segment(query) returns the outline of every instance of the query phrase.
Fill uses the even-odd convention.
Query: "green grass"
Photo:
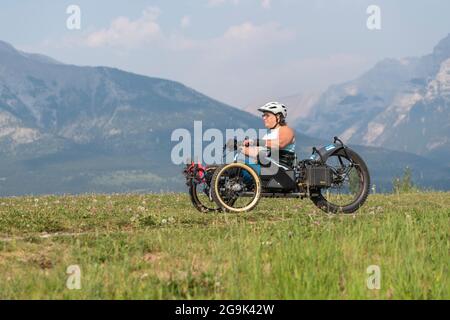
[[[0,198],[0,299],[7,299],[110,299],[345,299],[450,299],[449,269],[449,237],[450,193],[434,193],[393,195],[371,195],[363,208],[354,215],[328,215],[315,208],[309,200],[263,199],[254,211],[244,214],[201,214],[191,207],[188,197],[183,194],[153,195],[95,195]],[[81,267],[81,290],[70,290],[66,287],[67,269],[71,264]],[[369,265],[378,265],[381,269],[381,289],[369,290],[366,284],[368,276],[366,270]]]

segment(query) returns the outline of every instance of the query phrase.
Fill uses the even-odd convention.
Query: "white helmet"
[[[280,103],[276,102],[269,102],[263,106],[258,108],[258,111],[265,112],[269,112],[275,114],[281,113],[285,119],[287,115],[287,110],[286,106]]]

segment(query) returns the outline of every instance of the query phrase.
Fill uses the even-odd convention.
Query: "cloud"
[[[264,9],[270,9],[271,5],[271,0],[262,0],[261,5]]]
[[[228,4],[238,5],[242,2],[239,0],[208,0],[207,5],[209,7],[216,7],[226,4]],[[265,9],[270,9],[271,5],[271,0],[259,0],[261,4],[261,6]]]
[[[281,40],[290,40],[294,36],[294,32],[290,30],[281,28],[278,23],[271,22],[266,24],[260,25],[255,25],[251,22],[245,22],[241,24],[229,27],[224,34],[222,39],[233,40],[241,40],[245,41],[249,40],[267,42],[271,42]]]
[[[226,0],[208,0],[208,6],[212,7],[220,5],[226,2]]]
[[[170,35],[165,38],[164,37],[163,48],[173,51],[184,51],[198,49],[199,47],[199,42],[190,38],[183,36],[185,35],[177,34],[175,33]]]
[[[283,28],[278,24],[274,22],[270,22],[262,25],[256,25],[248,21],[240,24],[228,27],[221,35],[206,39],[197,39],[186,36],[180,33],[173,33],[162,36],[159,48],[172,51],[189,51],[197,56],[204,61],[208,61],[212,64],[223,63],[225,60],[245,58],[249,56],[261,56],[260,50],[283,43],[288,42],[295,37],[295,33],[292,29]]]
[[[190,16],[186,15],[187,16],[183,16],[180,22],[181,29],[182,28],[184,29],[190,26],[191,24],[191,20]]]
[[[240,2],[240,0],[208,0],[207,5],[209,7],[215,7],[228,3],[230,3],[234,5],[238,5]]]
[[[214,36],[206,38],[197,38],[183,33],[183,27],[188,27],[192,20],[187,14],[178,21],[178,29],[170,31],[159,26],[160,9],[148,8],[136,19],[117,17],[105,28],[87,30],[81,34],[68,37],[65,41],[57,41],[60,49],[69,52],[88,47],[96,50],[80,51],[89,57],[89,63],[96,65],[100,63],[143,74],[177,80],[223,101],[237,105],[244,105],[248,97],[254,97],[268,91],[282,87],[281,93],[285,92],[284,87],[288,79],[293,79],[288,68],[284,68],[287,62],[283,58],[283,52],[295,39],[297,31],[273,21],[258,24],[251,21],[247,21],[229,26]],[[104,58],[105,52],[108,52],[108,59]],[[301,70],[302,66],[295,66]]]
[[[224,59],[244,57],[247,55],[252,55],[256,56],[265,55],[260,50],[274,46],[284,42],[288,42],[295,38],[295,32],[293,30],[281,27],[278,23],[272,22],[260,25],[256,25],[248,21],[238,25],[230,26],[221,36],[211,40],[206,45],[208,46],[207,51],[209,56],[213,55],[216,59],[224,60]]]
[[[131,20],[126,17],[119,17],[113,20],[108,28],[93,32],[87,35],[86,44],[90,47],[117,46],[135,47],[153,40],[161,38],[162,35],[160,25],[156,22],[161,12],[157,7],[148,7],[143,11],[142,16],[135,20]]]
[[[248,21],[235,25],[231,25],[220,35],[204,39],[198,39],[186,36],[180,31],[189,27],[192,21],[190,15],[184,15],[179,22],[179,30],[164,32],[158,21],[161,11],[155,7],[149,7],[143,11],[141,16],[133,20],[127,17],[118,17],[112,20],[109,27],[97,30],[90,30],[78,35],[65,37],[54,46],[71,47],[109,48],[128,49],[143,49],[151,42],[153,51],[194,51],[199,56],[204,56],[208,59],[212,59],[216,56],[216,61],[221,61],[231,58],[237,58],[241,55],[256,53],[256,50],[292,40],[295,36],[295,30],[282,27],[277,22],[270,22],[258,25]]]

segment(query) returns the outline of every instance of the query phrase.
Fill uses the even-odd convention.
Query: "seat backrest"
[[[296,153],[283,150],[279,150],[279,160],[281,164],[284,164],[289,167],[292,168],[295,166],[297,160]]]

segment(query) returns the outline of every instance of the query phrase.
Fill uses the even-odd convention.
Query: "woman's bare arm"
[[[282,149],[292,142],[292,139],[293,141],[295,135],[294,130],[286,126],[282,126],[279,130],[279,135],[278,139],[266,140],[266,146],[271,148],[275,148]]]

